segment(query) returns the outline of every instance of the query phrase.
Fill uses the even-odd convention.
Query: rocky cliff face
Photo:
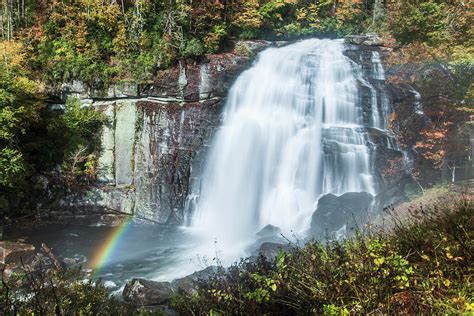
[[[90,91],[78,83],[62,86],[62,97],[74,96],[105,114],[109,119],[109,123],[103,130],[101,137],[101,148],[99,162],[98,183],[85,191],[73,192],[61,201],[59,208],[71,216],[84,213],[118,212],[128,214],[132,214],[136,217],[161,223],[181,223],[183,219],[183,208],[189,189],[191,178],[199,174],[203,156],[214,129],[219,125],[220,111],[228,90],[237,76],[250,65],[253,56],[260,50],[272,44],[262,41],[241,44],[239,52],[206,56],[205,60],[198,64],[181,62],[177,67],[159,72],[152,83],[143,85],[127,84],[116,85],[105,91]]]
[[[397,127],[387,122],[393,111],[394,93],[387,84],[387,75],[384,70],[384,60],[390,51],[381,46],[383,42],[375,37],[354,37],[346,38],[346,50],[345,54],[361,67],[364,77],[358,80],[363,119],[367,125],[375,125],[369,121],[374,119],[374,111],[381,113],[379,127],[367,128],[370,149],[374,154],[374,170],[376,178],[378,195],[375,200],[375,209],[380,210],[387,206],[398,202],[404,198],[404,188],[409,181],[409,171],[405,157],[406,153],[402,147],[397,143]]]
[[[59,207],[62,213],[70,215],[115,212],[134,215],[135,217],[161,223],[178,224],[184,221],[184,207],[194,179],[199,176],[206,150],[212,135],[220,120],[220,111],[228,91],[237,76],[251,64],[252,57],[259,51],[271,45],[271,43],[262,41],[241,43],[235,49],[239,52],[207,56],[201,63],[181,63],[174,68],[158,73],[152,83],[142,85],[130,84],[115,85],[106,91],[93,91],[86,89],[79,83],[62,86],[62,97],[75,96],[107,115],[110,124],[103,129],[99,166],[98,183],[87,190],[72,193],[62,200]],[[393,77],[408,75],[399,68],[385,66],[385,71],[381,68],[393,51],[381,46],[381,41],[373,38],[350,37],[346,41],[346,55],[362,68],[365,79],[359,80],[361,102],[364,120],[373,120],[374,104],[389,122],[384,127],[367,129],[370,142],[369,146],[375,153],[374,163],[379,194],[376,198],[376,208],[380,209],[403,199],[405,186],[411,179],[416,166],[424,163],[418,145],[422,139],[422,133],[432,122],[432,118],[423,110],[423,104],[431,102],[430,87],[420,88],[406,80],[393,80]],[[431,176],[435,168],[430,165],[422,171]]]

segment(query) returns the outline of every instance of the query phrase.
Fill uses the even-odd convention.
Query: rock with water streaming
[[[279,236],[282,232],[281,229],[275,226],[268,224],[255,234],[260,238],[271,237]]]
[[[322,237],[327,233],[330,235],[338,230],[345,225],[349,229],[354,229],[358,225],[363,226],[367,221],[368,214],[373,200],[373,196],[365,192],[349,192],[339,196],[329,194],[322,196],[318,201],[318,206],[311,219],[311,223],[310,234],[316,237]]]
[[[208,234],[208,250],[217,239],[227,263],[239,258],[234,255],[225,256],[240,246],[244,253],[261,227],[278,227],[285,236],[302,235],[308,229],[318,198],[327,194],[344,197],[337,201],[343,206],[347,197],[353,196],[349,203],[359,203],[366,213],[373,196],[384,189],[375,163],[379,147],[397,146],[388,130],[387,118],[391,110],[390,98],[384,87],[385,73],[382,64],[382,56],[376,48],[366,46],[364,50],[345,44],[340,40],[326,40],[310,39],[279,48],[271,48],[260,53],[254,66],[240,76],[230,90],[221,128],[215,133],[201,175],[193,186],[195,192],[192,225]],[[320,230],[337,230],[349,220],[351,211],[357,214],[363,225],[361,211],[357,209],[343,209],[339,215],[334,209],[319,214],[329,220]],[[385,136],[382,144],[371,138],[370,129],[375,129]],[[368,192],[351,194],[343,195],[350,192]]]

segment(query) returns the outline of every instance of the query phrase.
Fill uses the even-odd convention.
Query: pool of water
[[[105,263],[98,268],[91,265],[93,260],[101,252],[116,228],[104,227],[95,227],[53,224],[39,227],[18,229],[19,228],[7,227],[4,233],[5,240],[16,240],[21,239],[39,248],[44,242],[59,259],[74,258],[80,262],[84,268],[94,269],[93,278],[102,278],[112,290],[118,290],[129,280],[135,277],[139,277],[162,281],[169,281],[175,278],[182,277],[212,264],[212,258],[202,257],[196,252],[198,240],[189,229],[173,226],[151,225],[141,225],[131,224],[126,230],[108,257]]]

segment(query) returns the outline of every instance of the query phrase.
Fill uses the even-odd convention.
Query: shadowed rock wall
[[[221,108],[224,103],[227,92],[237,76],[251,64],[252,57],[260,50],[269,46],[270,42],[261,42],[243,43],[245,50],[238,54],[232,53],[206,56],[205,60],[198,64],[181,62],[177,67],[159,72],[152,83],[143,85],[121,84],[101,92],[89,90],[77,82],[67,86],[63,86],[61,94],[64,100],[69,96],[77,97],[85,104],[93,106],[108,117],[110,123],[102,130],[98,174],[98,183],[86,190],[71,192],[60,202],[59,209],[72,216],[83,213],[117,212],[134,215],[139,218],[162,223],[178,224],[183,222],[183,209],[191,178],[200,174],[203,157],[214,129],[219,125]]]

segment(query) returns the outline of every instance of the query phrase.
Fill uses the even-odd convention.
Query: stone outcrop
[[[257,252],[256,251],[255,255],[260,255],[270,262],[271,262],[276,259],[278,255],[282,252],[287,252],[291,250],[292,249],[291,245],[287,243],[287,244],[272,242],[263,242]]]
[[[0,265],[4,265],[11,268],[21,266],[22,263],[26,264],[36,255],[35,248],[33,245],[17,242],[4,241],[0,241]]]
[[[391,52],[389,48],[380,47],[380,43],[364,42],[370,39],[379,39],[374,35],[366,36],[350,36],[345,39],[347,48],[345,54],[362,68],[365,80],[359,78],[360,102],[363,118],[367,125],[372,116],[371,100],[376,99],[377,107],[383,114],[383,120],[389,121],[384,129],[374,128],[367,128],[366,132],[369,140],[369,148],[373,153],[374,161],[372,161],[374,174],[376,178],[377,194],[375,201],[374,210],[381,210],[385,207],[398,203],[404,199],[405,186],[410,180],[410,169],[405,158],[410,156],[405,147],[399,147],[397,134],[399,127],[395,124],[391,124],[390,120],[397,100],[401,98],[410,104],[412,113],[416,112],[414,95],[410,87],[396,85],[397,89],[386,81],[390,74],[386,71],[382,74],[377,66],[384,67],[384,61]]]
[[[190,295],[194,294],[197,288],[197,282],[204,281],[208,279],[217,272],[217,267],[213,266],[210,266],[205,269],[192,274],[183,278],[177,279],[171,282],[157,282],[139,278],[133,279],[125,285],[122,295],[125,301],[137,306],[145,306],[168,305],[175,292],[183,291]]]
[[[371,46],[383,46],[384,42],[382,38],[381,38],[376,34],[368,33],[370,34],[362,35],[350,35],[345,37],[345,43],[358,45]]]
[[[365,192],[350,192],[339,196],[328,194],[321,197],[318,201],[318,205],[316,211],[312,214],[310,234],[315,237],[324,237],[325,233],[331,235],[345,226],[345,231],[352,230],[358,225],[362,225],[367,222],[369,212],[373,199],[371,195]]]
[[[170,282],[157,282],[144,279],[134,279],[126,285],[123,292],[123,296],[126,302],[130,302],[137,306],[156,305],[163,305],[169,303],[171,299],[174,290]]]

